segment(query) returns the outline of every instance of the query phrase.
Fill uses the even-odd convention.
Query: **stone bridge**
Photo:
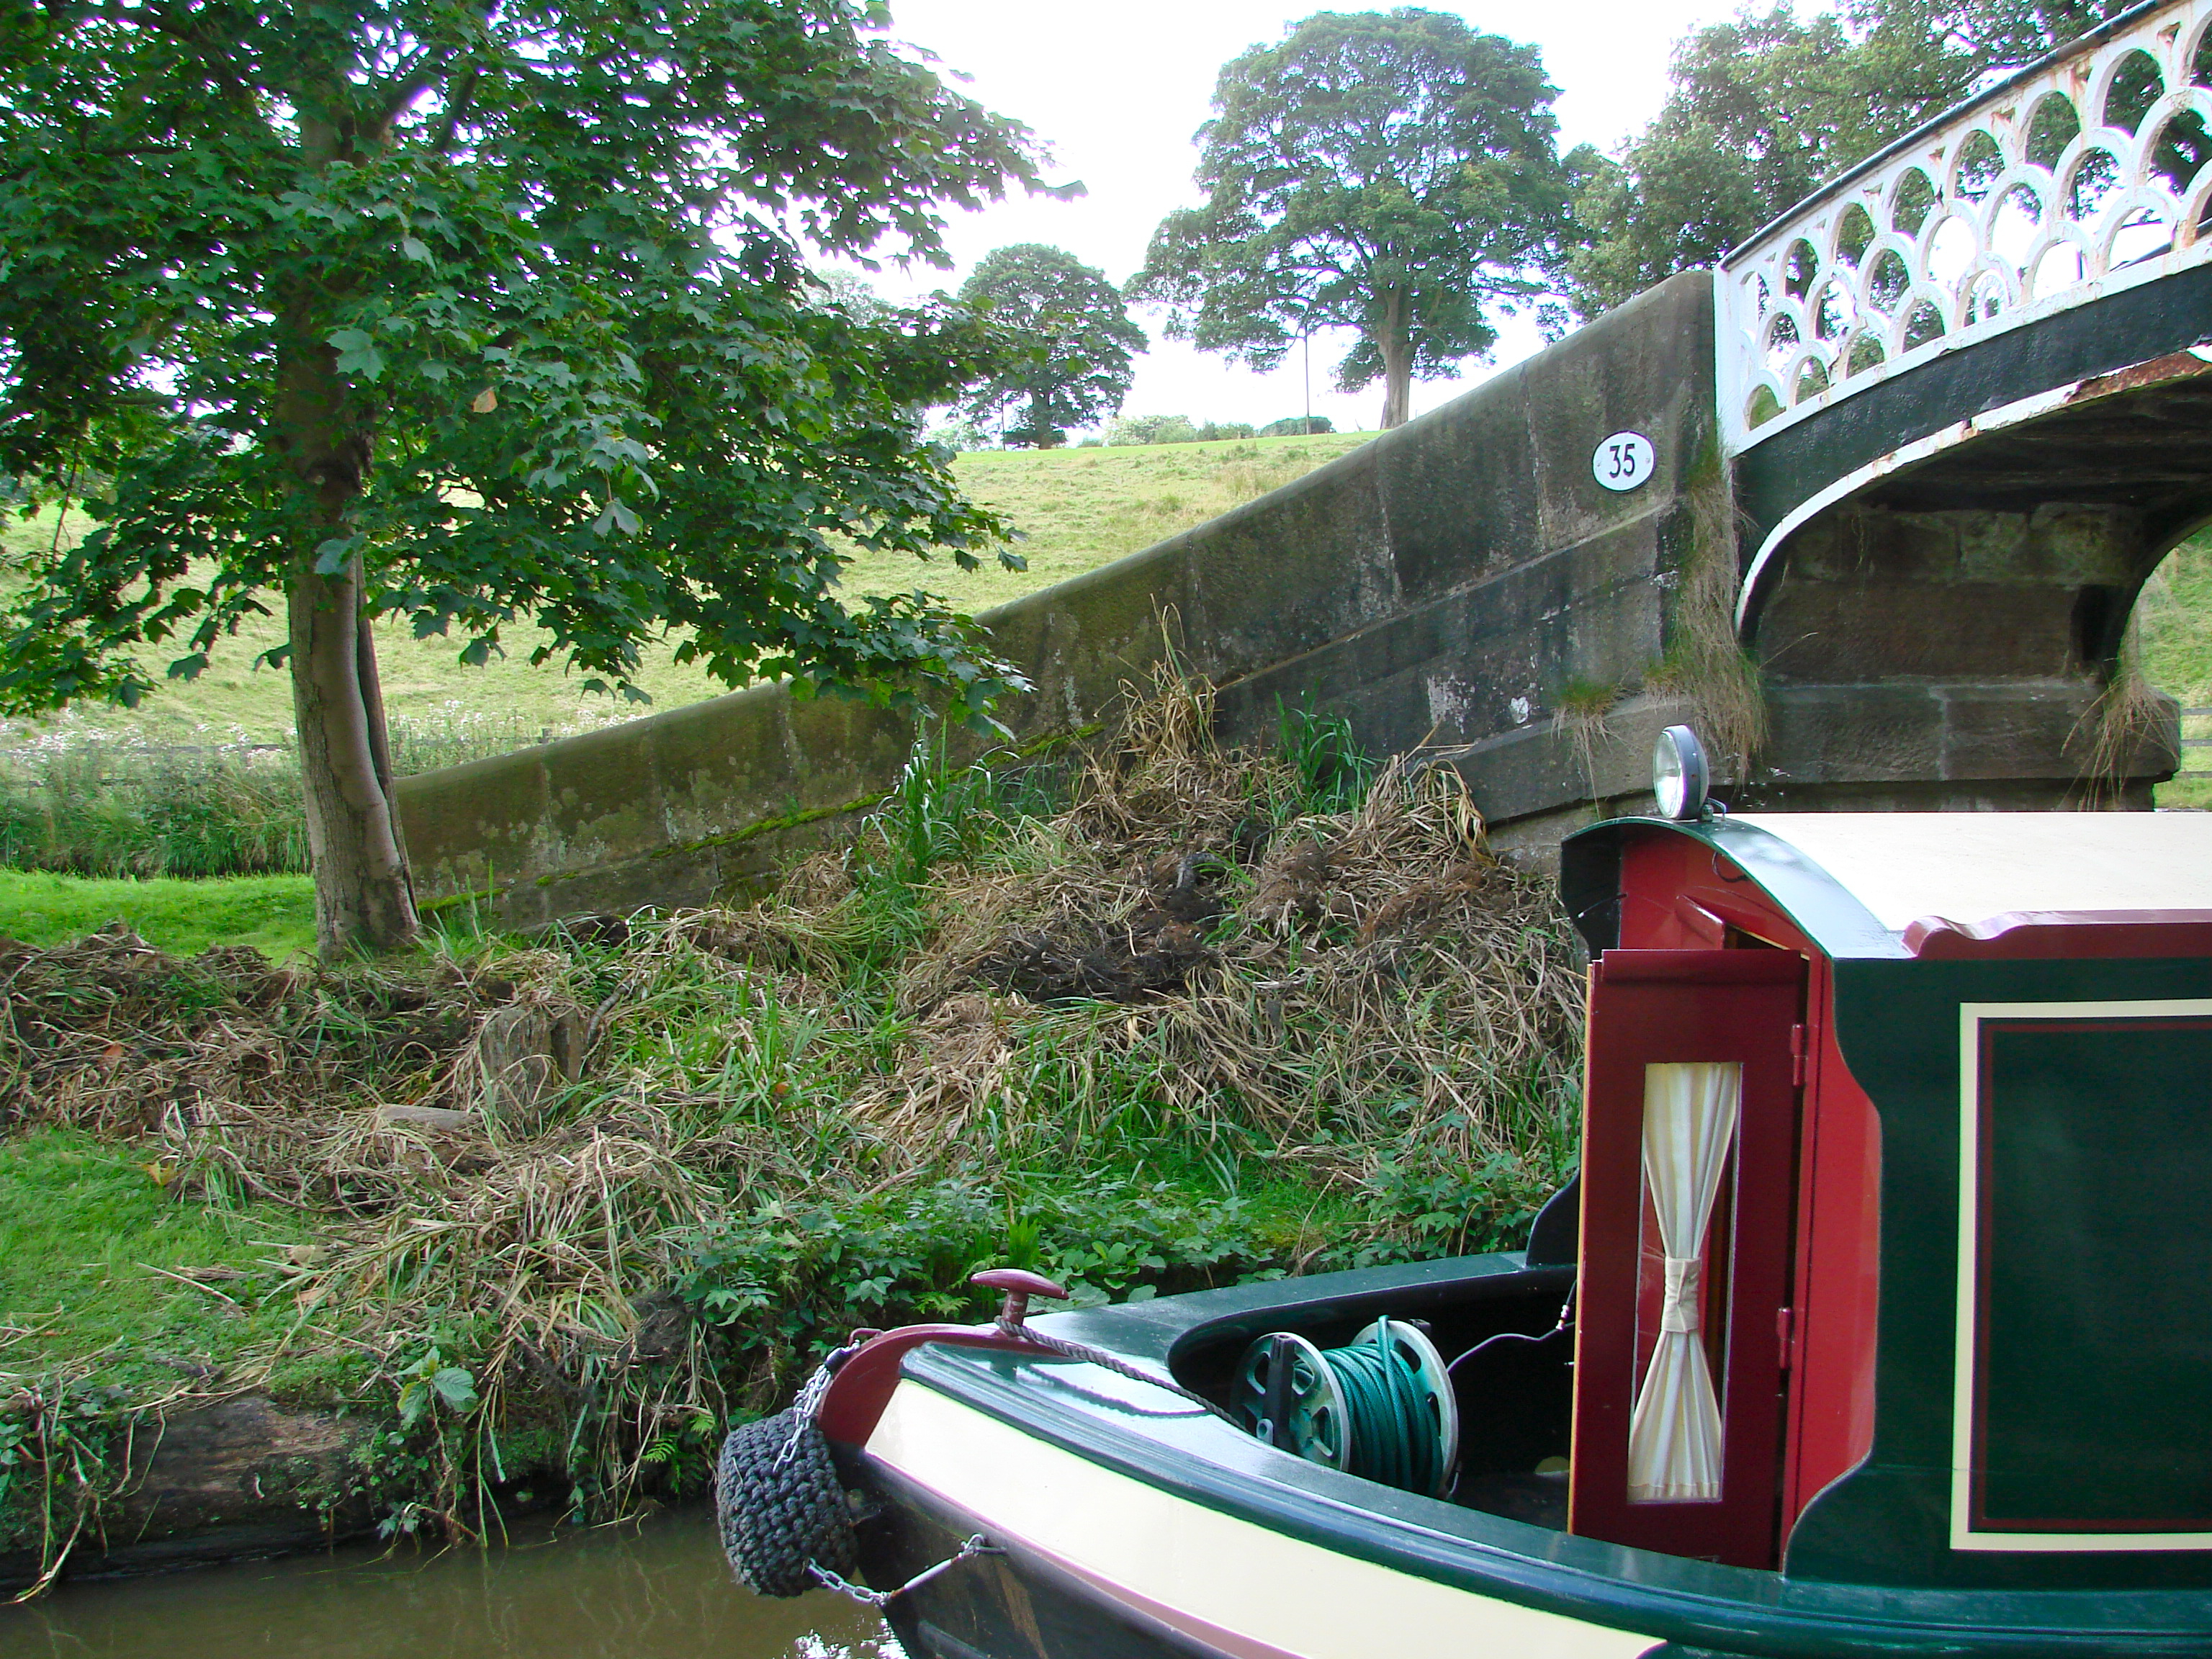
[[[1167,651],[1220,685],[1224,737],[1263,738],[1301,697],[1343,712],[1373,751],[1434,748],[1463,772],[1499,846],[1541,858],[1567,828],[1643,796],[1656,730],[1687,720],[1717,747],[1733,803],[1809,809],[2142,806],[2179,756],[2174,706],[2135,683],[2124,649],[2136,593],[2161,556],[2212,516],[2212,0],[2143,5],[1951,112],[1826,187],[1707,272],[1676,276],[1450,404],[1226,516],[981,618],[1038,689],[1006,714],[1024,746],[1109,727],[1121,690]],[[906,722],[851,702],[796,700],[769,685],[401,784],[403,823],[425,900],[485,899],[512,923],[652,903],[693,903],[760,885],[789,853],[846,831],[896,776],[911,736]]]

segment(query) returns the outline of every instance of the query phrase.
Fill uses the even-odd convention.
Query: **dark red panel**
[[[1699,842],[1672,831],[1658,830],[1629,841],[1623,849],[1620,946],[1626,949],[1692,950],[1759,944],[1810,952],[1814,948],[1784,913],[1731,862]]]
[[[1879,1115],[1841,1058],[1829,1020],[1813,1024],[1801,1156],[1798,1261],[1790,1420],[1784,1473],[1783,1520],[1784,1534],[1814,1496],[1864,1460],[1872,1447],[1878,1310],[1881,1136]],[[1832,1006],[1832,965],[1815,958],[1808,1001],[1814,1012]]]
[[[2212,912],[2200,910],[2114,912],[2014,912],[1964,924],[1934,916],[1916,920],[1906,927],[1902,942],[1917,958],[1935,960],[2051,959],[2212,957]]]
[[[1577,1325],[1576,1419],[1570,1528],[1578,1534],[1646,1548],[1758,1568],[1777,1564],[1784,1376],[1777,1317],[1790,1298],[1797,1133],[1790,1036],[1802,1017],[1806,963],[1793,952],[1726,950],[1606,952],[1593,969],[1583,1172],[1583,1260]],[[1723,1401],[1723,1497],[1715,1503],[1630,1504],[1626,1491],[1627,1435],[1641,1369],[1638,1315],[1646,1279],[1641,1261],[1645,1206],[1641,1146],[1644,1068],[1652,1063],[1735,1061],[1743,1066],[1742,1105],[1729,1197],[1705,1254],[1726,1270],[1725,1294],[1710,1296],[1705,1323],[1727,1334],[1714,1375]]]

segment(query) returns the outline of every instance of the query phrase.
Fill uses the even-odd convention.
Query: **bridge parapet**
[[[1943,354],[2212,259],[2212,0],[2171,0],[2139,6],[1920,129],[1814,194],[1727,257],[1716,282],[1718,411],[1723,448],[1738,455],[1806,418]]]

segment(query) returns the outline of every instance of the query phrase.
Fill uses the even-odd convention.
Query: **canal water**
[[[36,1604],[0,1607],[0,1654],[6,1659],[899,1659],[900,1649],[872,1611],[826,1592],[786,1602],[756,1598],[733,1584],[720,1556],[711,1516],[702,1508],[616,1528],[524,1537],[492,1552],[349,1549],[147,1578],[64,1585]]]

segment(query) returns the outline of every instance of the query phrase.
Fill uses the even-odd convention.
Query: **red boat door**
[[[1769,1570],[1777,1565],[1786,1345],[1806,963],[1796,953],[1771,949],[1606,951],[1592,969],[1588,1042],[1570,1531],[1680,1556]]]

